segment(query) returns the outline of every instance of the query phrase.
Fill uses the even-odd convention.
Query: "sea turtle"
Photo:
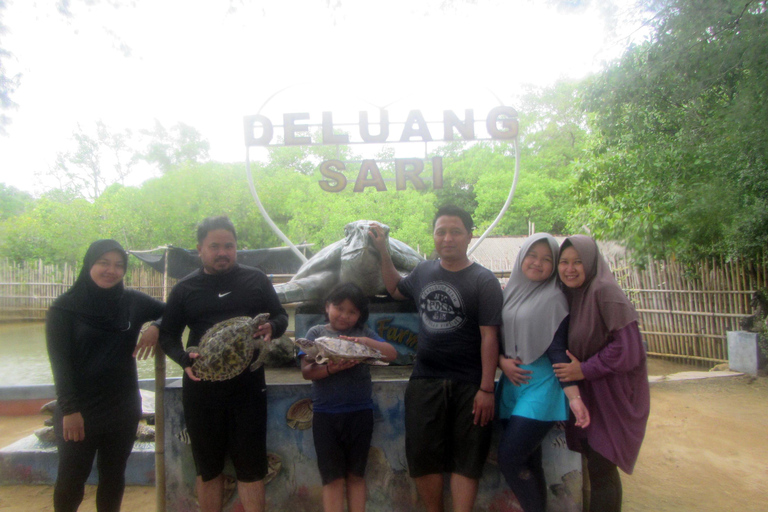
[[[154,424],[155,408],[155,393],[152,391],[141,389],[139,391],[141,398],[141,404],[142,408],[141,419],[147,420],[149,424]],[[57,404],[57,400],[53,400],[43,405],[40,410],[41,414],[53,415]],[[46,423],[49,420],[45,420]]]
[[[155,442],[156,431],[154,426],[152,426],[140,423],[137,428],[136,440],[142,442]]]
[[[275,285],[275,290],[281,303],[322,300],[335,285],[340,283],[351,282],[357,285],[369,296],[386,294],[386,288],[382,279],[380,267],[380,255],[371,242],[369,233],[371,224],[378,224],[382,226],[389,248],[389,252],[396,269],[405,276],[424,258],[416,251],[403,242],[389,237],[389,227],[376,221],[358,220],[345,225],[345,238],[322,249],[304,264],[289,282]]]
[[[203,380],[216,381],[228,380],[235,377],[244,371],[249,364],[252,372],[259,368],[262,364],[267,352],[267,344],[263,337],[254,339],[253,335],[257,327],[268,321],[269,313],[262,313],[252,318],[246,317],[236,317],[218,323],[207,330],[200,340],[199,346],[187,347],[187,353],[198,353],[199,357],[194,360],[192,367],[194,374]],[[254,353],[257,348],[260,352],[257,360],[250,364]]]
[[[54,431],[54,427],[50,426],[39,428],[34,433],[41,442],[45,444],[52,444],[56,442],[56,437]]]
[[[372,365],[388,365],[388,363],[381,360],[384,356],[379,350],[373,349],[363,344],[331,337],[319,337],[313,341],[302,338],[297,338],[294,343],[306,354],[308,358],[313,360],[319,364],[323,364],[329,361],[336,362],[342,360],[357,360]]]

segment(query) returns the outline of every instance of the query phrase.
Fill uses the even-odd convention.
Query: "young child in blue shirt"
[[[366,488],[364,476],[373,428],[372,384],[369,365],[347,360],[336,363],[318,364],[300,353],[302,374],[305,379],[312,381],[311,395],[313,403],[313,436],[322,483],[323,506],[325,512],[344,512],[345,485],[349,512],[365,512]],[[397,358],[397,350],[365,325],[369,315],[368,299],[359,287],[351,283],[344,283],[334,288],[327,297],[325,305],[327,324],[314,326],[307,332],[306,339],[313,340],[323,335],[361,343],[382,352],[385,362]]]

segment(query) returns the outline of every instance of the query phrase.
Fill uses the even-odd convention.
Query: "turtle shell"
[[[341,360],[357,360],[371,364],[379,364],[384,365],[388,363],[381,361],[383,357],[382,353],[363,344],[331,337],[320,337],[314,340],[314,344],[317,350],[316,362],[321,364],[329,360],[335,362]]]
[[[253,335],[257,327],[266,322],[269,317],[269,313],[262,313],[253,318],[247,317],[235,317],[218,323],[211,327],[202,337],[198,347],[187,347],[187,353],[197,352],[200,356],[194,360],[192,367],[195,375],[204,380],[215,381],[224,381],[235,377],[242,373],[251,363],[254,352],[257,348],[261,349],[258,360],[251,367],[252,371],[259,367],[266,353],[266,344],[263,338],[254,339]]]

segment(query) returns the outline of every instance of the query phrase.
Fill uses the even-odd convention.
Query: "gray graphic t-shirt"
[[[458,272],[451,272],[441,267],[439,261],[424,261],[397,285],[402,294],[412,298],[417,305],[420,321],[416,362],[411,378],[442,378],[479,383],[482,375],[480,326],[501,325],[502,288],[492,272],[476,263]]]

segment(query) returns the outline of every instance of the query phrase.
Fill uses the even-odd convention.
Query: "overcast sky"
[[[562,77],[581,78],[619,55],[634,27],[615,25],[621,11],[604,12],[605,2],[583,5],[576,1],[560,2],[568,8],[557,7],[557,2],[506,0],[446,1],[442,0],[293,0],[225,1],[151,0],[86,2],[70,0],[70,16],[57,11],[57,0],[8,0],[2,20],[7,30],[0,42],[12,56],[5,61],[9,74],[21,73],[21,85],[12,97],[19,107],[9,112],[12,120],[0,142],[0,182],[37,194],[46,187],[33,176],[51,167],[57,153],[73,148],[71,135],[78,125],[91,134],[99,118],[114,130],[151,128],[156,118],[167,128],[181,121],[196,127],[210,143],[213,161],[245,161],[242,117],[259,111],[277,118],[285,112],[308,112],[318,122],[322,111],[331,110],[336,115],[393,104],[409,109],[475,109],[481,118],[487,105],[499,104],[494,95],[510,106],[525,84],[547,85]],[[133,179],[135,184],[150,176],[139,172]]]

